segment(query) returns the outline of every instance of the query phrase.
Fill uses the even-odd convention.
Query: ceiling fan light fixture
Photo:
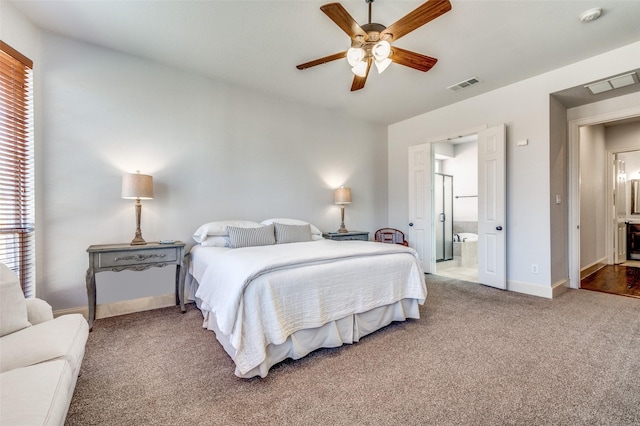
[[[365,51],[363,50],[365,49],[352,47],[348,49],[347,54],[347,60],[350,65],[350,66],[354,67],[363,60],[365,56]]]
[[[351,88],[352,92],[364,88],[372,63],[375,62],[379,73],[383,72],[392,62],[424,72],[430,70],[438,60],[434,58],[396,47],[392,50],[391,41],[395,44],[400,38],[444,14],[451,10],[451,4],[449,0],[427,0],[421,5],[388,26],[372,22],[371,17],[371,12],[373,0],[365,0],[369,7],[369,22],[360,26],[344,7],[337,1],[320,6],[320,10],[350,37],[351,42],[349,50],[340,52],[295,66],[298,70],[302,70],[346,57],[352,71],[355,75]]]
[[[352,67],[352,71],[356,76],[361,77],[365,77],[367,74],[367,70],[368,66],[367,62],[361,60],[361,61]]]
[[[376,61],[383,61],[388,58],[391,52],[391,46],[389,42],[385,40],[382,40],[376,43],[372,49],[372,53]]]
[[[390,58],[387,58],[381,61],[376,60],[375,63],[377,69],[379,74],[380,74],[387,69],[387,68],[391,63],[392,62]]]

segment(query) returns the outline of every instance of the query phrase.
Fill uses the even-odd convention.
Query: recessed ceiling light
[[[602,8],[593,8],[583,12],[580,16],[580,20],[583,22],[589,22],[597,19],[601,16],[602,12]]]

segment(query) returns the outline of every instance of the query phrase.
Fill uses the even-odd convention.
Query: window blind
[[[19,278],[26,297],[35,297],[35,246],[33,131],[32,61],[0,40],[0,260],[16,273]]]

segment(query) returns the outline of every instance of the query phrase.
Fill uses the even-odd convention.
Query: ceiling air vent
[[[638,83],[638,77],[635,72],[631,72],[623,75],[618,76],[592,83],[585,86],[593,95],[611,90],[619,88]]]
[[[466,80],[450,86],[447,89],[455,92],[477,84],[481,82],[477,77],[473,77]]]

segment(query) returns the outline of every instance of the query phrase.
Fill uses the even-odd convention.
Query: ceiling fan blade
[[[386,35],[391,35],[394,42],[403,36],[429,22],[452,9],[449,0],[429,0],[385,29],[380,34],[381,39]]]
[[[367,68],[366,73],[364,77],[362,77],[355,75],[354,78],[351,88],[351,91],[355,91],[364,88],[367,79],[372,63],[372,59],[371,56],[368,60]]]
[[[438,60],[435,58],[399,48],[394,46],[390,58],[393,62],[421,71],[425,72],[431,69],[435,65]]]
[[[368,40],[368,35],[343,7],[340,3],[331,3],[324,5],[319,8],[351,38],[355,39],[360,36],[365,40]]]
[[[296,66],[297,69],[302,70],[329,62],[340,59],[345,58],[347,53],[348,52],[344,51],[338,53],[321,58],[305,63]]]

